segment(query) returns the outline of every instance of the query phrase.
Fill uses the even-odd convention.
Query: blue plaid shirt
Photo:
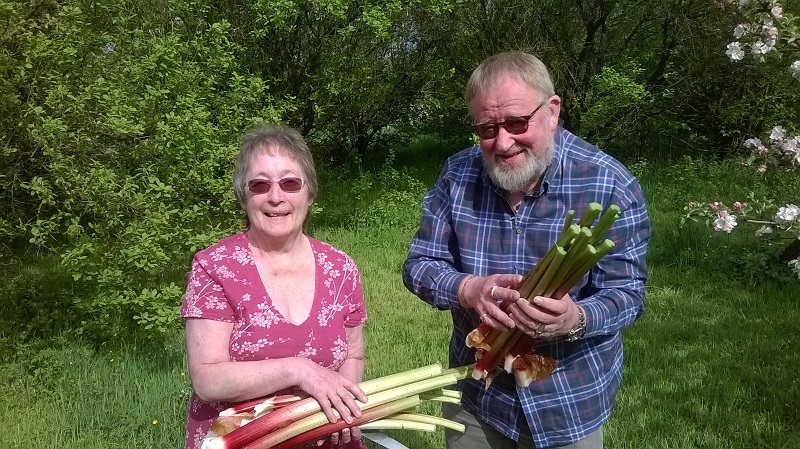
[[[651,231],[642,190],[637,181],[621,163],[566,130],[558,128],[555,138],[556,148],[554,161],[547,170],[538,190],[525,196],[517,212],[506,202],[500,189],[493,185],[483,167],[480,149],[475,147],[464,150],[448,159],[437,182],[424,198],[421,225],[413,239],[403,272],[404,283],[411,291],[436,308],[451,311],[453,324],[449,361],[452,367],[474,363],[474,350],[465,346],[465,336],[480,323],[476,313],[459,305],[457,295],[459,283],[469,274],[484,276],[500,273],[525,274],[542,258],[560,234],[567,211],[572,208],[579,216],[590,202],[598,202],[605,208],[614,203],[621,208],[621,214],[607,235],[616,245],[569,294],[586,310],[587,327],[584,337],[572,343],[561,339],[543,340],[537,344],[536,352],[557,359],[558,365],[552,375],[525,388],[517,387],[512,375],[502,373],[486,391],[482,382],[470,378],[459,384],[463,393],[462,406],[510,438],[518,440],[520,425],[529,425],[537,448],[560,446],[578,441],[599,428],[608,418],[621,381],[623,352],[621,330],[635,321],[644,310],[644,288],[647,277],[645,254]]]

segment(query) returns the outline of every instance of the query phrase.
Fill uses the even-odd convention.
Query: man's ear
[[[550,111],[550,126],[552,130],[556,129],[559,123],[559,119],[561,106],[561,98],[557,95],[553,95],[548,99],[548,103],[547,105]]]

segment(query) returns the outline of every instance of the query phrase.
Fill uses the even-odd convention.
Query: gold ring
[[[534,331],[534,336],[538,336],[542,334],[543,333],[545,328],[545,324],[543,323],[539,323],[539,324],[535,330]]]
[[[489,313],[484,313],[482,314],[481,314],[479,318],[481,320],[479,321],[484,321],[485,316]]]

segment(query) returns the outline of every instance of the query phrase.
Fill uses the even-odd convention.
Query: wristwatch
[[[581,306],[577,306],[579,311],[579,320],[575,328],[574,328],[566,335],[565,340],[569,342],[573,342],[581,338],[585,334],[586,328],[586,317],[585,312]]]

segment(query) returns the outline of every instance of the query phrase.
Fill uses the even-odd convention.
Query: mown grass
[[[796,336],[800,331],[800,281],[788,279],[788,268],[760,253],[760,247],[749,232],[716,235],[703,225],[678,226],[684,203],[690,200],[735,200],[745,198],[748,190],[773,195],[779,201],[789,201],[800,189],[798,177],[782,176],[764,180],[736,164],[684,161],[664,167],[634,166],[647,195],[654,232],[649,254],[650,275],[645,316],[625,332],[626,357],[623,386],[606,429],[607,448],[800,448],[800,384],[794,370],[800,365]],[[188,383],[180,331],[165,343],[144,343],[134,338],[101,346],[86,343],[66,332],[59,338],[21,341],[9,321],[0,320],[0,353],[4,362],[0,369],[0,448],[170,448],[182,445]],[[367,379],[436,362],[446,363],[450,324],[449,314],[432,309],[404,289],[399,273],[419,215],[419,197],[440,170],[442,151],[418,150],[414,157],[398,157],[395,170],[385,170],[378,176],[365,172],[331,172],[323,175],[320,215],[313,220],[312,234],[345,250],[358,262],[364,281],[370,317],[367,326]],[[58,282],[69,283],[56,274],[50,288],[37,288],[32,282],[45,282],[54,261],[30,256],[25,266],[9,266],[2,278],[9,287],[4,300],[23,303],[45,298],[47,307],[64,307],[69,298],[57,298]],[[443,433],[427,434],[394,431],[393,435],[412,449],[443,448]],[[753,266],[750,259],[764,260],[764,265]],[[429,411],[438,412],[437,405],[427,405]]]

